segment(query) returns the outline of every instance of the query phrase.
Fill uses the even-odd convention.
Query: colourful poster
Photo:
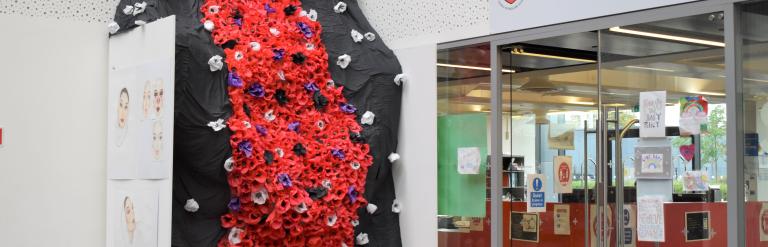
[[[666,91],[657,91],[653,92],[640,92],[640,137],[644,138],[647,137],[665,137],[666,135],[665,115],[666,103]]]
[[[637,200],[637,231],[638,241],[659,242],[665,242],[664,211],[664,207],[663,196],[640,196]]]
[[[709,190],[709,177],[707,171],[687,171],[682,175],[683,181],[683,190],[686,192],[704,192]]]
[[[566,204],[559,204],[554,206],[554,235],[570,235],[571,230],[570,227],[570,205]]]
[[[527,208],[527,212],[546,212],[545,191],[546,191],[545,186],[546,177],[541,174],[527,174],[527,191],[528,197]]]
[[[708,101],[702,96],[689,96],[680,98],[680,114],[679,125],[680,135],[683,136],[697,135],[701,133],[701,126],[707,123],[708,107]]]
[[[554,193],[572,193],[572,166],[572,156],[556,156],[553,160],[554,173],[556,178],[556,182],[554,184]]]

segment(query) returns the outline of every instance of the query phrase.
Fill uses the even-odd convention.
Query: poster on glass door
[[[554,193],[572,193],[572,156],[555,156],[553,160],[554,173],[556,178],[556,182],[554,184]]]
[[[665,137],[665,132],[666,128],[665,123],[666,95],[666,91],[657,91],[653,92],[640,92],[639,98],[640,104],[640,138],[655,137]]]
[[[527,206],[527,212],[546,212],[545,191],[545,185],[546,177],[541,174],[527,174],[527,195],[528,199]]]

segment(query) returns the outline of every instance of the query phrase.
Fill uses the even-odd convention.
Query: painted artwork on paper
[[[683,136],[697,135],[701,133],[702,125],[706,124],[708,115],[708,100],[702,96],[689,96],[680,98],[680,116],[679,123],[680,135]]]
[[[683,190],[686,192],[704,192],[709,190],[709,177],[707,171],[686,171],[683,175]]]
[[[671,178],[671,148],[668,146],[664,146],[660,147],[636,147],[635,152],[635,174],[637,178],[663,179],[667,179]]]

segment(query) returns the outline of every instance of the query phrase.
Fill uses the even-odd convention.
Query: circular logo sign
[[[534,191],[540,191],[542,187],[542,182],[540,178],[534,178],[533,183],[533,187]]]
[[[498,0],[499,4],[504,8],[509,9],[513,9],[517,7],[522,4],[523,0]]]
[[[629,210],[625,208],[623,211],[623,222],[624,226],[629,226],[630,220],[630,214]]]
[[[768,210],[763,210],[763,211],[760,218],[761,220],[761,229],[763,233],[764,234],[768,234]]]
[[[562,186],[567,186],[571,176],[571,172],[570,168],[567,163],[564,162],[559,165],[558,174],[559,181]]]

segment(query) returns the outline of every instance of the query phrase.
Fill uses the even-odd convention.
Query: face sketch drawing
[[[164,98],[163,95],[164,93],[163,82],[160,78],[154,82],[154,88],[153,92],[154,100],[154,107],[155,113],[158,118],[161,116],[163,106],[163,102]]]
[[[151,81],[147,81],[144,86],[143,99],[143,113],[144,119],[147,119],[149,115],[152,102],[151,103],[152,97],[152,85]]]
[[[162,124],[159,120],[154,122],[152,133],[152,144],[153,156],[154,160],[160,160],[161,158],[162,151],[163,147],[163,128]]]
[[[125,129],[127,125],[127,120],[129,112],[129,94],[127,88],[122,88],[119,96],[117,108],[117,121],[118,127],[121,129]]]
[[[126,226],[127,233],[129,242],[133,244],[135,229],[136,231],[136,219],[135,215],[134,206],[132,200],[129,196],[125,196],[123,204],[123,208]]]

